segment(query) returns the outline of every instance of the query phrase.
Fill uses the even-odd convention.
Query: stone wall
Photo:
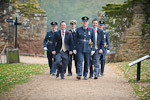
[[[102,8],[105,13],[106,19],[105,29],[109,32],[110,40],[110,51],[114,50],[116,52],[115,59],[117,61],[128,61],[135,60],[143,56],[150,54],[150,12],[150,2],[149,2],[146,0],[129,0],[125,2],[120,4],[108,4]]]
[[[13,40],[14,42],[13,38],[14,34],[13,35],[14,32],[12,31],[14,31],[11,25],[7,22],[6,23],[6,18],[7,20],[10,16],[11,18],[11,13],[13,13],[13,11],[8,8],[10,8],[10,4],[7,2],[3,0],[0,0],[0,52],[1,52],[5,44],[6,45],[7,45],[8,48],[13,48],[13,42],[14,44]]]
[[[22,23],[22,25],[19,25],[18,28],[18,44],[17,46],[20,50],[20,54],[31,55],[43,55],[44,51],[43,50],[43,41],[45,36],[47,32],[47,15],[46,15],[44,10],[40,8],[37,4],[34,4],[30,2],[28,2],[21,4],[16,0],[15,2],[5,2],[0,0],[0,52],[1,52],[5,44],[7,47],[8,48],[14,48],[15,46],[15,26],[12,24],[8,25],[10,24],[5,20],[11,18],[15,20],[15,16],[17,16],[19,24],[20,23]]]
[[[133,11],[133,20],[131,25],[129,29],[128,27],[122,35],[120,39],[120,45],[116,52],[117,52],[117,61],[126,61],[135,60],[139,58],[148,54],[150,54],[150,34],[148,33],[144,35],[142,35],[142,26],[145,22],[146,20],[145,16],[146,16],[144,12],[144,4],[143,4],[139,2],[138,2],[134,4]]]
[[[18,33],[18,48],[20,49],[20,53],[30,55],[43,55],[43,41],[45,36],[47,32],[47,17],[45,15],[39,14],[35,14],[35,16],[33,17],[23,17],[20,19],[22,23],[22,26],[19,26]]]

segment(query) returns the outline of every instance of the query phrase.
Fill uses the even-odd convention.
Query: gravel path
[[[96,80],[93,79],[83,80],[83,76],[81,80],[76,80],[75,69],[73,66],[73,76],[65,76],[65,78],[64,80],[60,79],[60,76],[57,80],[55,77],[48,74],[48,71],[41,75],[33,76],[29,83],[25,83],[20,85],[16,85],[12,91],[8,91],[10,92],[4,94],[3,98],[0,98],[0,100],[137,100],[137,99],[134,94],[131,86],[127,81],[114,66],[111,65],[113,64],[106,64],[105,73],[106,74],[102,77],[98,77],[100,78]],[[42,64],[47,63],[47,59],[45,58],[39,58],[35,59],[35,57],[25,57],[24,60],[21,60],[21,62],[32,63],[37,63],[35,62]],[[25,58],[27,58],[29,59],[25,59]]]
[[[20,56],[20,62],[22,62],[32,64],[48,64],[48,61],[46,57],[38,57],[34,56],[36,57],[32,56]]]
[[[48,64],[48,61],[46,57],[42,57],[32,56],[20,56],[20,62],[22,62],[32,64]],[[7,63],[6,55],[2,55],[0,58],[0,64],[3,63]]]

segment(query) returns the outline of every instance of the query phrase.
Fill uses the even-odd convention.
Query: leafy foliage
[[[101,7],[103,8],[102,11],[104,11],[106,16],[106,25],[107,23],[106,27],[107,31],[109,31],[110,40],[115,47],[116,43],[118,47],[120,43],[120,42],[124,42],[125,41],[120,41],[120,38],[123,32],[124,34],[125,30],[131,26],[131,24],[136,24],[133,21],[133,14],[136,13],[136,9],[133,9],[133,5],[136,5],[134,4],[139,3],[144,4],[143,13],[144,15],[145,13],[145,23],[143,23],[142,28],[142,35],[146,37],[146,36],[150,36],[150,29],[149,31],[150,27],[150,21],[149,19],[150,15],[150,11],[148,6],[150,6],[150,4],[148,0],[129,0],[122,3],[107,3],[106,6]]]
[[[45,9],[41,9],[37,0],[28,0],[30,1],[22,2],[17,1],[17,9],[18,9],[25,15],[23,16],[28,16],[29,17],[30,16],[34,16],[35,12],[37,14],[46,14],[44,10]]]
[[[142,27],[142,35],[149,34],[150,36],[150,24],[143,24]]]
[[[128,26],[129,28],[132,22],[132,20],[133,12],[131,8],[132,8],[133,1],[131,0],[129,0],[123,3],[113,3],[105,4],[107,5],[103,7],[102,11],[104,11],[106,16],[106,28],[109,32],[110,37],[110,41],[114,44],[119,44],[120,42],[120,38],[122,34],[122,31],[123,33]]]

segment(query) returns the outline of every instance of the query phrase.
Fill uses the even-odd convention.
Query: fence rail
[[[6,45],[4,45],[4,47],[1,53],[0,54],[0,64],[7,62],[6,61],[6,56],[5,51],[6,49]]]

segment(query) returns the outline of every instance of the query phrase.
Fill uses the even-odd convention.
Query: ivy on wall
[[[150,4],[149,0],[142,0],[143,2],[143,3],[147,4],[145,5],[143,10],[145,15],[145,23],[143,23],[142,28],[142,34],[144,37],[147,33],[150,37]]]
[[[121,42],[119,41],[122,34],[125,30],[125,29],[130,27],[131,24],[133,24],[133,18],[132,20],[133,16],[133,5],[137,2],[139,2],[147,5],[144,6],[143,12],[144,10],[145,18],[145,23],[143,23],[142,28],[142,35],[144,36],[145,34],[149,34],[150,36],[150,10],[148,6],[150,6],[150,2],[149,4],[148,0],[129,0],[123,3],[111,3],[105,4],[107,5],[103,7],[102,11],[105,12],[105,16],[106,18],[105,23],[106,21],[106,27],[105,27],[108,32],[109,30],[110,42],[113,44],[118,44]]]
[[[150,24],[143,24],[142,27],[142,34],[143,36],[147,34],[149,34],[150,37]]]
[[[22,3],[18,1],[16,1],[17,3],[17,10],[18,8],[21,12],[21,14],[22,12],[24,16],[34,16],[35,12],[37,14],[45,14],[47,13],[43,10],[45,9],[41,9],[37,0],[29,0],[27,1],[23,3]]]
[[[117,45],[120,41],[119,40],[121,36],[121,35],[125,30],[128,26],[129,28],[132,22],[132,18],[133,14],[132,12],[133,12],[131,8],[132,8],[132,3],[134,2],[130,1],[127,1],[123,3],[113,3],[109,4],[111,3],[105,4],[107,5],[103,7],[102,11],[105,12],[105,16],[106,18],[105,23],[106,21],[106,27],[105,27],[108,32],[109,30],[110,41],[112,44],[116,44],[117,47]]]

